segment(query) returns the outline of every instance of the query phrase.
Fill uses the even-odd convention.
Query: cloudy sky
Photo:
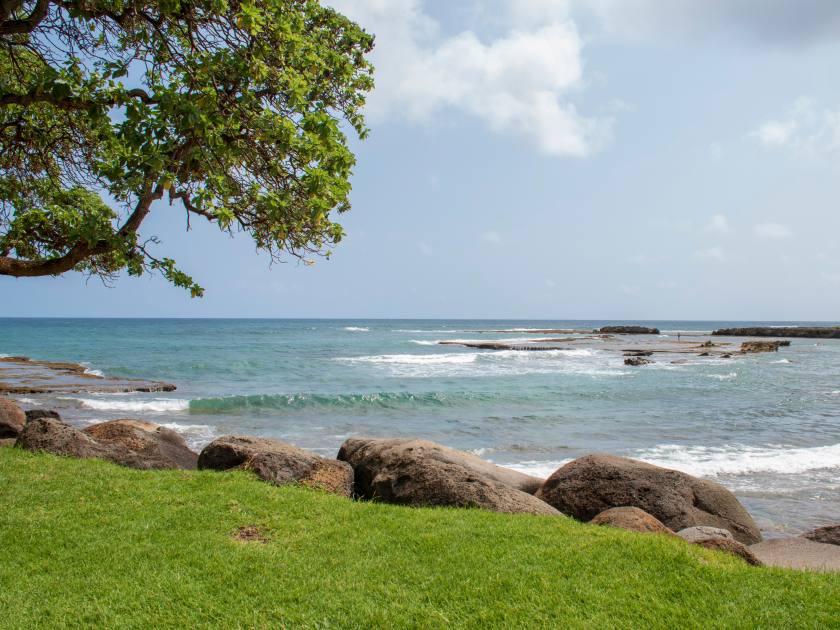
[[[183,212],[162,204],[144,229],[208,289],[205,299],[195,301],[159,278],[121,279],[113,289],[79,275],[21,281],[0,276],[0,315],[100,316],[452,317],[837,320],[840,313],[840,3],[832,0],[439,0],[334,0],[332,4],[376,34],[377,89],[367,107],[371,138],[355,145],[359,160],[354,179],[353,210],[343,221],[349,235],[330,260],[308,267],[292,263],[270,267],[245,237],[230,239],[207,225],[185,233]]]

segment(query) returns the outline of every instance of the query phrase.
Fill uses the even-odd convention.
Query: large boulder
[[[530,487],[532,482],[519,473],[500,468],[468,454],[459,452],[425,440],[351,438],[343,443],[337,459],[350,463],[355,473],[354,493],[362,498],[417,507],[430,506],[476,507],[499,512],[558,515],[557,510],[519,488]]]
[[[730,491],[718,484],[677,471],[663,468],[632,459],[602,454],[591,454],[573,461],[560,468],[547,479],[536,495],[562,512],[583,521],[589,521],[601,512],[612,507],[633,506],[644,510],[675,531],[698,525],[708,525],[729,530],[740,543],[751,544],[761,540],[760,532],[752,518]]]
[[[802,538],[786,538],[769,540],[749,547],[750,551],[761,561],[768,566],[824,571],[840,571],[840,547],[835,545],[816,542]]]
[[[54,418],[40,418],[27,423],[17,441],[17,446],[32,451],[41,451],[70,457],[104,459],[128,467],[140,469],[169,469],[187,467],[186,455],[178,451],[165,430],[160,433],[151,428],[157,425],[139,428],[140,422],[132,430],[131,425],[119,425],[105,429],[94,426],[82,431]],[[126,423],[126,421],[115,421],[115,423]],[[195,462],[193,453],[193,468]]]
[[[26,416],[23,410],[10,400],[0,397],[0,438],[16,438],[23,429],[26,423]]]
[[[181,435],[171,429],[155,424],[138,420],[120,419],[89,426],[83,431],[101,443],[112,446],[118,451],[123,450],[130,452],[132,457],[138,458],[146,463],[141,466],[131,466],[136,467],[162,469],[196,469],[198,455],[190,449]]]
[[[345,462],[327,459],[278,440],[245,436],[224,436],[215,440],[202,450],[198,460],[198,467],[202,469],[222,470],[239,469],[251,470],[262,479],[276,485],[295,483],[320,488],[333,493],[348,497],[352,495],[353,479],[353,471],[350,465]]]
[[[607,525],[618,528],[641,533],[653,533],[672,534],[674,533],[657,519],[646,512],[637,507],[621,507],[611,508],[600,513],[590,521],[591,524],[602,525]]]
[[[820,543],[836,545],[840,546],[840,524],[835,524],[813,530],[802,535],[803,538]]]

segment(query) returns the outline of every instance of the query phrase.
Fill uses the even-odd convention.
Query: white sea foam
[[[367,327],[362,327],[348,326],[343,328],[343,330],[351,332],[368,332],[371,330]]]
[[[82,398],[72,398],[69,400],[74,400],[80,403],[83,408],[100,411],[141,412],[163,412],[184,411],[189,409],[189,400],[181,399],[159,398],[148,400],[109,400]]]
[[[788,359],[781,359],[779,360],[770,362],[773,364],[788,364],[793,363]]]
[[[638,451],[631,456],[656,465],[679,470],[693,475],[706,477],[727,474],[773,473],[794,474],[815,470],[840,467],[840,444],[814,447],[799,447],[780,445],[752,446],[736,444],[718,447],[688,446],[665,444],[646,450]]]
[[[551,461],[530,460],[514,463],[503,463],[498,465],[503,467],[519,471],[536,477],[545,478],[551,475],[559,468],[572,460],[566,459],[567,460]]]
[[[160,426],[168,428],[182,435],[189,446],[195,451],[199,451],[217,436],[217,432],[214,427],[207,425],[186,425],[175,423],[165,423]]]
[[[24,404],[33,404],[31,405],[37,404],[36,401],[30,398],[20,397],[22,398],[17,398],[17,402]]]
[[[734,380],[738,378],[738,372],[731,372],[726,374],[709,374],[705,375],[706,377],[722,381]]]
[[[410,342],[416,344],[420,345],[431,346],[438,345],[438,341],[420,340],[410,340]]]
[[[350,365],[366,365],[389,372],[391,376],[403,378],[453,377],[480,377],[485,376],[564,373],[594,376],[623,376],[631,373],[623,370],[622,358],[608,355],[592,349],[581,348],[566,350],[527,351],[512,350],[425,354],[400,354],[337,358],[333,360]]]

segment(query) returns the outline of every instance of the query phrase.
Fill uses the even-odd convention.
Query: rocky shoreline
[[[64,422],[55,411],[22,409],[11,400],[0,398],[0,445],[70,457],[104,459],[120,465],[143,470],[170,469],[248,470],[272,485],[300,484],[356,500],[371,500],[415,507],[448,507],[484,509],[499,512],[574,518],[598,526],[611,526],[637,532],[678,537],[692,544],[731,553],[749,564],[840,571],[840,524],[831,524],[795,538],[764,541],[754,520],[730,491],[714,482],[632,459],[602,454],[590,454],[567,463],[545,480],[495,465],[470,454],[425,440],[406,438],[351,438],[345,441],[334,459],[323,457],[278,440],[248,436],[223,436],[210,443],[199,454],[191,451],[181,435],[160,425],[133,419],[114,420],[79,429]]]

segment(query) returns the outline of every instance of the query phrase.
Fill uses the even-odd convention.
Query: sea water
[[[590,329],[613,323],[655,324],[667,336],[736,325],[782,325],[774,322],[618,322],[585,321],[392,320],[0,319],[0,353],[79,362],[96,374],[169,381],[179,388],[171,393],[25,395],[17,397],[24,405],[56,408],[70,423],[83,424],[121,417],[143,418],[176,429],[197,449],[223,433],[273,436],[332,457],[345,439],[352,436],[418,436],[475,453],[485,459],[537,475],[548,475],[563,463],[587,453],[602,452],[628,456],[714,480],[733,490],[769,536],[793,533],[840,520],[840,341],[796,339],[780,352],[740,356],[730,359],[701,358],[677,365],[661,360],[642,368],[626,367],[620,355],[577,344],[574,349],[537,352],[472,349],[436,343],[442,339],[519,340],[535,338],[532,329],[557,328]]]

